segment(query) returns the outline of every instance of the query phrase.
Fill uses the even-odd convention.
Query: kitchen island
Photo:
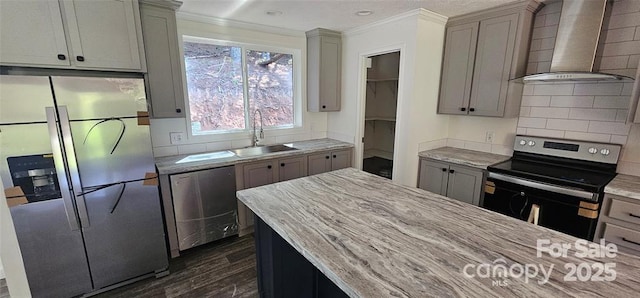
[[[262,297],[336,297],[342,295],[353,297],[435,297],[456,296],[481,297],[521,297],[525,296],[548,297],[572,296],[635,297],[640,293],[640,258],[620,253],[613,257],[575,256],[580,251],[577,238],[511,218],[419,189],[394,184],[388,180],[351,168],[240,191],[237,197],[256,214],[258,225],[256,232],[259,284]],[[565,255],[557,257],[542,248],[538,257],[538,240],[545,249],[560,245],[570,246]],[[589,281],[584,281],[587,269],[583,268],[576,281],[566,280],[577,276],[570,271],[572,267],[589,267]],[[615,276],[611,276],[611,266],[597,276],[595,267],[603,267],[607,263],[614,263]],[[528,275],[518,270],[529,266]],[[500,265],[510,271],[503,274]],[[489,277],[483,268],[491,268]],[[611,281],[594,281],[600,278]],[[543,272],[549,273],[547,281]],[[533,265],[538,271],[534,276]]]

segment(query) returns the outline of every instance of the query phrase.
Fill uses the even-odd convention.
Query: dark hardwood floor
[[[6,279],[0,279],[0,298],[6,298],[10,297],[7,286],[6,281]]]
[[[121,297],[125,298],[136,297],[258,297],[256,274],[255,246],[253,235],[241,237],[233,237],[191,249],[181,254],[181,256],[170,261],[170,275],[158,279],[152,278],[146,279],[93,297]]]

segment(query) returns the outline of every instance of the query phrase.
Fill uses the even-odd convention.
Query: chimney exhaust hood
[[[596,53],[607,5],[607,0],[563,0],[559,26],[552,58],[550,72],[530,75],[521,78],[523,83],[536,82],[579,81],[633,81],[634,78],[613,74],[594,72]]]

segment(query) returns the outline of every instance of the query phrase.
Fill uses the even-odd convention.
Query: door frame
[[[367,85],[367,59],[376,56],[396,52],[400,53],[398,80],[397,84],[398,88],[396,96],[397,98],[397,105],[395,130],[399,127],[398,122],[400,110],[399,108],[404,102],[402,80],[403,82],[406,54],[406,44],[399,43],[367,51],[360,52],[359,57],[359,65],[357,107],[357,118],[355,138],[355,150],[354,155],[355,159],[354,163],[355,167],[362,170],[363,166],[364,144],[362,141],[365,133],[366,91]],[[398,160],[398,138],[396,133],[394,137],[394,145],[393,160]],[[392,171],[396,174],[399,167],[398,163],[394,162]],[[396,175],[392,175],[392,180],[395,180]]]

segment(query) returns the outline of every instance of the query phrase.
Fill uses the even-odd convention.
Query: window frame
[[[185,120],[189,136],[195,138],[199,138],[218,135],[236,135],[240,134],[244,136],[249,132],[253,132],[253,115],[250,115],[248,76],[248,69],[246,62],[247,51],[263,51],[274,52],[291,55],[293,60],[292,77],[292,92],[293,100],[292,104],[293,114],[293,124],[265,127],[264,131],[280,131],[295,130],[303,128],[303,117],[302,74],[303,70],[302,61],[302,50],[295,48],[281,47],[262,44],[242,42],[195,36],[187,34],[181,34],[180,51],[183,68],[184,87],[186,116]],[[245,129],[232,129],[209,131],[202,133],[194,134],[191,119],[191,115],[189,97],[186,74],[186,68],[184,58],[184,42],[202,43],[221,46],[238,47],[241,49],[241,62],[243,82],[243,93],[244,111]]]

